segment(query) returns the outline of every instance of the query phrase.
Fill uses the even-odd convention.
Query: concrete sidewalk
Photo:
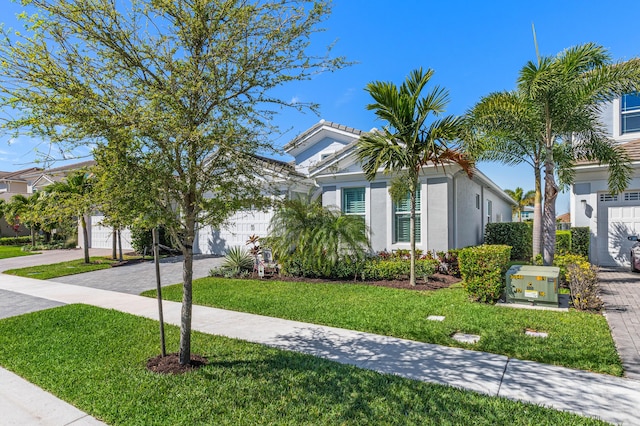
[[[408,378],[454,386],[491,395],[530,402],[601,419],[618,424],[638,424],[637,408],[640,404],[640,382],[632,380],[508,358],[504,356],[422,343],[389,337],[268,317],[199,306],[193,306],[193,330],[226,336],[300,352],[385,373],[389,373]],[[62,304],[83,303],[123,311],[157,320],[157,303],[155,299],[91,288],[4,275],[0,281],[0,290],[41,298]],[[178,325],[180,317],[180,303],[164,302],[165,321]],[[0,401],[5,401],[14,392],[0,380]]]

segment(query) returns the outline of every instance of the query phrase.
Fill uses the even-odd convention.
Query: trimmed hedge
[[[574,254],[580,255],[585,257],[589,257],[590,239],[590,231],[589,227],[574,227],[570,229],[571,237],[571,252]]]
[[[566,255],[572,253],[572,249],[571,232],[567,230],[560,230],[556,232],[556,246],[555,253],[558,255]]]
[[[406,260],[373,260],[365,263],[362,275],[362,280],[395,280],[408,278],[410,274],[410,262]],[[432,259],[425,259],[421,260],[416,260],[416,279],[422,278],[426,281],[428,277],[434,274],[439,265],[439,261]]]
[[[525,222],[504,222],[502,223],[488,223],[485,228],[485,244],[490,245],[507,245],[512,247],[511,252],[511,260],[527,260],[531,259],[532,253],[532,229],[530,225]]]
[[[31,240],[30,236],[21,236],[17,237],[1,237],[0,240],[0,245],[19,245],[30,244]]]
[[[502,295],[505,288],[505,282],[504,277],[508,267],[511,254],[511,247],[507,245],[484,245],[465,248],[459,251],[459,262],[461,274],[464,281],[463,285],[468,294],[476,301],[494,304]]]

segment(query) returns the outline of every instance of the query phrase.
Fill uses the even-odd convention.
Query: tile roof
[[[12,172],[0,172],[0,179],[20,180],[24,180],[23,174],[24,175],[35,173],[39,173],[43,171],[43,169],[35,167],[31,167],[33,168],[24,169]]]
[[[300,134],[291,141],[286,144],[282,149],[287,150],[294,147],[307,137],[312,134],[318,130],[322,127],[329,127],[337,129],[352,133],[358,136],[365,132],[348,126],[328,121],[322,120],[304,132]]]
[[[638,139],[623,144],[621,145],[627,152],[631,159],[635,161],[640,160],[640,139]]]
[[[627,153],[632,161],[640,161],[640,139],[635,139],[637,140],[633,140],[626,142],[620,143],[619,146],[623,148]],[[580,160],[576,162],[578,166],[585,166],[597,164],[599,163],[597,161],[585,160]]]

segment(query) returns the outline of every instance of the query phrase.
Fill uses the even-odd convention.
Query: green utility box
[[[506,299],[507,303],[524,303],[537,305],[558,307],[558,286],[559,268],[548,266],[514,265],[506,272]]]

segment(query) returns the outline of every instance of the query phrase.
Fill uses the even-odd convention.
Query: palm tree
[[[468,133],[464,136],[465,149],[469,155],[477,160],[482,160],[499,162],[507,165],[528,164],[534,169],[534,214],[532,234],[532,252],[534,258],[542,253],[543,234],[542,229],[542,166],[544,159],[544,148],[538,135],[538,118],[533,104],[519,91],[493,93],[483,98],[466,114],[465,119]]]
[[[307,199],[285,200],[275,211],[270,223],[268,242],[277,258],[286,262],[295,258],[299,259],[303,264],[321,272],[326,275],[340,262],[358,262],[364,260],[369,250],[368,230],[364,221],[359,216],[346,215],[336,209],[322,206],[320,202]]]
[[[411,254],[410,283],[415,286],[415,223],[416,199],[420,173],[425,165],[443,166],[456,163],[471,176],[473,171],[473,163],[458,149],[449,147],[448,143],[457,139],[461,135],[462,119],[451,116],[447,116],[427,122],[432,116],[436,117],[443,113],[449,100],[447,90],[436,86],[422,98],[421,93],[435,72],[429,68],[425,73],[421,68],[411,72],[399,88],[391,82],[373,82],[368,84],[366,89],[375,101],[366,108],[374,111],[379,118],[387,122],[381,131],[373,131],[362,136],[358,142],[357,155],[360,160],[367,179],[374,180],[380,168],[386,174],[394,174],[404,181],[403,191],[396,191],[393,186],[399,186],[397,178],[392,185],[392,197],[398,199],[401,192],[405,197],[408,191],[410,202],[410,238]]]
[[[525,194],[523,189],[519,187],[516,187],[515,190],[505,189],[504,192],[508,194],[518,205],[513,209],[518,213],[519,222],[522,222],[522,213],[525,207],[531,205],[535,198],[536,192],[535,190],[531,190],[526,193]]]
[[[12,197],[10,202],[6,205],[5,210],[10,213],[11,220],[10,224],[14,224],[18,221],[26,226],[30,231],[31,243],[32,247],[36,242],[36,232],[40,226],[40,219],[37,212],[38,211],[37,206],[40,200],[40,193],[36,192],[28,196],[21,194],[17,194]]]
[[[577,161],[584,159],[609,165],[609,187],[612,192],[617,193],[625,189],[631,174],[628,155],[608,137],[600,120],[603,105],[624,94],[638,91],[640,87],[640,59],[636,58],[623,62],[613,62],[605,48],[592,43],[588,43],[567,49],[553,57],[538,57],[537,62],[528,62],[519,73],[517,92],[513,96],[521,100],[520,106],[526,110],[518,113],[528,125],[514,131],[514,124],[498,119],[478,132],[501,139],[510,147],[522,141],[532,144],[533,151],[540,152],[544,171],[544,205],[542,217],[544,265],[551,265],[555,252],[555,238],[556,222],[555,205],[558,192],[556,172],[562,184],[570,184],[573,179],[573,167]],[[496,116],[506,117],[513,104],[495,104]],[[496,96],[506,97],[504,93]]]
[[[85,215],[90,212],[92,205],[91,197],[93,181],[92,183],[92,176],[85,170],[77,170],[71,174],[63,181],[56,182],[46,187],[46,192],[59,194],[61,203],[76,214],[81,224],[83,238],[84,262],[89,263],[88,233]]]

